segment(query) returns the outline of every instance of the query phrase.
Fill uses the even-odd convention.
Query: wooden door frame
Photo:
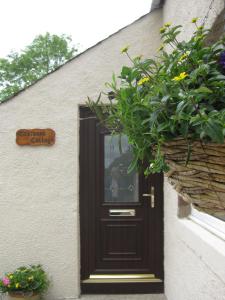
[[[81,272],[83,273],[83,277],[81,276],[81,293],[100,294],[102,293],[109,294],[152,293],[164,293],[164,283],[152,283],[151,287],[145,283],[138,283],[138,290],[134,283],[116,283],[116,289],[114,284],[107,283],[95,284],[86,284],[82,283],[84,277],[88,277],[93,266],[88,263],[91,262],[90,255],[95,256],[96,249],[92,249],[91,253],[87,250],[94,240],[96,227],[94,213],[95,209],[95,205],[94,201],[80,201],[85,198],[93,197],[90,193],[89,186],[95,184],[93,180],[95,177],[94,167],[89,170],[88,174],[84,172],[84,168],[85,158],[89,160],[89,164],[94,166],[96,162],[87,157],[88,152],[87,145],[92,145],[92,149],[96,149],[95,126],[96,119],[87,107],[79,107],[80,124],[79,141],[80,147],[79,160],[80,174],[79,178],[80,184],[79,200],[80,216],[80,247]],[[163,176],[161,181],[162,188],[160,197],[162,197],[162,206],[160,219],[157,223],[157,225],[160,229],[160,235],[159,237],[161,245],[160,252],[160,258],[162,261],[161,279],[162,278],[164,282],[164,235],[163,210]],[[82,124],[81,126],[82,118],[89,118],[89,120],[93,125],[93,126]],[[91,227],[82,220],[89,220],[92,225]],[[89,268],[85,268],[85,275],[83,272],[83,266],[87,264]],[[87,137],[85,134],[87,129],[89,133]],[[90,141],[90,137],[92,137]]]

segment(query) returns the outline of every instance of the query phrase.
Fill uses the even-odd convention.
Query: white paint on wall
[[[225,242],[218,237],[209,232],[192,221],[187,219],[178,219],[177,214],[178,205],[177,202],[177,194],[167,182],[165,182],[164,194],[165,196],[165,260],[165,292],[168,300],[225,300]],[[215,0],[210,11],[209,8],[213,0],[192,0],[186,1],[166,0],[163,10],[163,23],[167,22],[171,22],[184,25],[184,31],[181,37],[183,39],[188,39],[196,28],[191,23],[192,17],[199,17],[203,18],[208,13],[206,25],[209,29],[224,7],[224,0]]]
[[[112,72],[118,73],[122,65],[130,63],[125,55],[120,54],[120,49],[129,43],[131,56],[143,55],[148,57],[154,54],[160,43],[158,31],[161,26],[162,17],[160,10],[156,10],[87,51],[57,71],[48,76],[9,101],[0,105],[0,138],[1,142],[0,151],[0,232],[1,236],[0,251],[0,273],[11,271],[22,264],[41,263],[51,275],[52,283],[48,296],[48,300],[67,299],[76,299],[80,292],[79,225],[79,122],[78,109],[80,104],[85,104],[88,95],[92,98],[96,98],[101,90],[105,90],[105,82],[111,80]],[[53,128],[56,133],[56,142],[54,146],[48,147],[39,147],[19,146],[14,142],[17,129],[29,129],[31,128]]]
[[[225,241],[214,235],[191,220],[187,219],[177,219],[177,212],[178,205],[177,198],[177,194],[173,188],[165,181],[164,192],[167,196],[165,200],[165,234],[165,291],[168,300],[210,300],[214,299],[219,300],[225,300]]]
[[[201,25],[204,20],[206,28],[210,28],[223,9],[225,4],[224,0],[190,0],[186,1],[178,0],[166,0],[163,9],[163,23],[167,22],[171,22],[174,24],[183,26],[182,32],[180,36],[181,39],[186,39],[190,37],[195,29],[196,29],[195,25],[191,23],[191,20],[196,17],[200,18],[197,24]]]

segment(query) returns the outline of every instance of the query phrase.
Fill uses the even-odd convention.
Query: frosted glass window
[[[133,171],[132,173],[128,174],[127,170],[132,160],[132,151],[130,146],[128,142],[127,136],[123,135],[121,137],[118,135],[105,135],[104,140],[104,196],[105,202],[138,202],[138,176],[137,172]],[[121,150],[119,144],[121,139]]]

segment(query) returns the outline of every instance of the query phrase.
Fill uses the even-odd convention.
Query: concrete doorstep
[[[82,295],[81,298],[83,300],[167,300],[166,296],[162,294],[139,294],[133,295],[135,294],[129,295],[125,294],[127,295]]]

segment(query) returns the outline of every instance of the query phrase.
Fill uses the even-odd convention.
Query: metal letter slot
[[[155,193],[154,186],[151,186],[151,193],[149,194],[143,194],[143,197],[150,197],[151,199],[151,208],[155,208]]]
[[[109,216],[115,217],[119,216],[120,217],[122,216],[131,217],[136,215],[136,213],[135,209],[110,209],[109,212]]]

